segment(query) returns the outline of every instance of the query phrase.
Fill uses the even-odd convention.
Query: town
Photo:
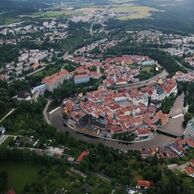
[[[9,0],[13,9],[0,8],[0,64],[0,193],[50,193],[63,194],[67,193],[116,194],[162,194],[166,193],[175,194],[193,194],[194,162],[194,33],[184,20],[184,25],[174,22],[169,23],[170,17],[169,12],[172,2],[142,3],[135,1],[104,0],[98,1],[63,1],[59,2],[43,0],[39,2]],[[181,5],[178,10],[185,8],[182,2],[173,2]],[[168,19],[160,20],[164,13]],[[193,11],[186,11],[187,14]]]

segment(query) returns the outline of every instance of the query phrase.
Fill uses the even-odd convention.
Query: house
[[[184,149],[176,143],[175,143],[170,146],[171,150],[175,153],[180,157],[184,156]]]
[[[143,189],[147,189],[151,188],[152,184],[152,182],[148,180],[138,180],[137,183],[136,188]]]
[[[167,79],[161,86],[163,89],[167,97],[168,97],[172,94],[176,95],[178,91],[177,89],[177,85],[175,80],[173,79]]]
[[[40,66],[40,64],[38,63],[33,63],[31,66],[31,67],[33,70],[33,71],[39,68]]]
[[[57,158],[61,158],[64,152],[64,149],[63,148],[59,148],[55,147],[57,148],[49,147],[47,150],[47,154],[52,157]]]
[[[194,140],[190,138],[188,140],[187,138],[185,142],[187,145],[188,146],[191,148],[194,148]]]
[[[99,73],[93,71],[91,72],[90,73],[90,77],[93,79],[99,79],[102,75],[103,74]]]
[[[194,179],[194,168],[190,166],[186,166],[188,167],[185,167],[184,172],[189,176],[193,177]]]
[[[80,154],[76,160],[77,163],[80,163],[83,159],[89,155],[89,151],[87,150],[84,151]]]
[[[168,114],[165,114],[161,112],[163,111],[158,111],[160,112],[157,112],[155,116],[157,119],[158,120],[160,121],[161,126],[163,126],[167,124],[169,120],[169,118]]]
[[[156,100],[161,101],[165,99],[165,94],[163,89],[160,85],[156,85],[156,92],[155,99],[152,100]]]
[[[144,139],[149,137],[151,133],[149,129],[147,128],[139,128],[136,130],[136,134],[138,137],[138,139]]]

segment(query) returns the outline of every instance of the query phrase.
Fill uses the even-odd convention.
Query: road
[[[48,124],[51,124],[49,118],[49,116],[47,111],[52,101],[53,100],[48,100],[46,105],[43,111],[43,114],[44,118]]]
[[[98,23],[97,22],[97,19],[95,19],[95,20],[91,25],[89,31],[90,31],[90,35],[93,36],[95,34],[93,32],[93,28],[94,24]]]
[[[25,77],[28,77],[33,75],[45,69],[46,67],[47,66],[51,64],[45,64],[44,66],[36,70],[25,75],[21,77],[19,77],[13,80],[8,81],[8,84],[10,84],[17,80],[25,80]]]
[[[184,66],[178,61],[176,59],[176,63],[181,67],[185,68],[188,72],[193,73],[194,73],[194,70],[188,68]]]
[[[167,70],[163,70],[161,73],[147,80],[143,81],[142,81],[135,83],[128,84],[123,86],[124,85],[118,86],[113,87],[116,88],[114,89],[133,87],[142,87],[146,85],[150,85],[155,83],[156,79],[162,79],[169,75],[166,71]]]

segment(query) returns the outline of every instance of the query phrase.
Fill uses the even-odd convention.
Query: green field
[[[134,6],[133,1],[129,0],[118,1],[116,0],[113,2],[113,6],[109,10],[117,14],[124,14],[124,16],[118,16],[118,20],[139,19],[148,18],[152,16],[152,12],[157,11],[159,11],[158,10],[152,7],[146,6],[135,5]],[[68,15],[77,15],[82,16],[90,14],[91,12],[95,12],[98,11],[102,12],[106,10],[106,8],[98,6],[87,6],[89,7],[74,9],[76,10],[72,10],[72,13]]]
[[[15,190],[18,194],[22,193],[23,190],[25,185],[29,183],[31,183],[36,180],[37,175],[40,169],[40,167],[36,166],[19,163],[5,162],[0,162],[0,171],[6,171],[8,175],[9,187]]]
[[[20,22],[20,19],[16,18],[6,17],[1,17],[1,14],[0,16],[0,25],[8,25],[14,23]]]
[[[34,15],[37,17],[46,18],[50,18],[63,17],[61,16],[65,17],[66,15],[67,14],[63,11],[62,11],[52,10],[54,11],[49,11],[37,13]]]
[[[112,11],[114,11],[114,12],[119,14],[122,13],[128,14],[127,16],[123,16],[119,17],[120,20],[137,19],[141,19],[151,17],[153,11],[159,11],[156,9],[151,7],[145,6],[133,6],[122,4],[124,5],[114,7],[113,6]]]

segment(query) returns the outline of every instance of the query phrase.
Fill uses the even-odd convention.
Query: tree
[[[7,172],[3,171],[1,171],[0,174],[0,193],[3,193],[7,191],[8,187],[8,177]]]

